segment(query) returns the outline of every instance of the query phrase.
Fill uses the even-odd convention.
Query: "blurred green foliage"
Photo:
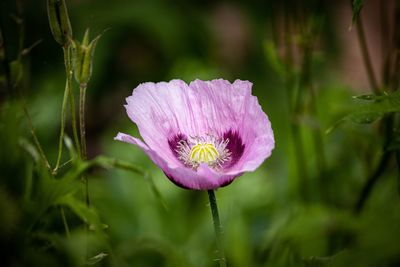
[[[337,62],[351,44],[343,43],[335,30],[342,15],[341,11],[333,12],[331,8],[353,7],[353,17],[348,15],[348,24],[357,23],[369,1],[209,1],[114,0],[66,1],[75,39],[82,36],[88,27],[94,35],[103,33],[94,55],[92,76],[87,89],[86,119],[88,160],[81,160],[69,136],[73,136],[69,114],[61,168],[54,177],[49,169],[56,164],[61,108],[65,79],[62,50],[53,39],[47,18],[46,1],[3,0],[0,4],[0,141],[0,224],[1,266],[216,266],[215,238],[206,193],[178,188],[166,179],[161,171],[137,148],[112,140],[118,131],[139,135],[135,125],[130,122],[123,108],[124,100],[139,83],[179,78],[189,82],[194,79],[247,79],[254,83],[253,91],[271,121],[277,145],[270,159],[253,173],[247,173],[230,185],[217,191],[228,266],[400,266],[400,237],[399,110],[399,47],[398,24],[400,16],[398,1],[381,1],[380,8],[395,18],[388,22],[381,18],[380,23],[393,23],[385,33],[394,37],[382,40],[382,49],[388,53],[380,57],[391,67],[383,66],[378,92],[371,93],[368,88],[357,88],[345,82],[349,75]],[[89,179],[90,207],[85,204],[83,174]],[[78,96],[79,86],[75,84],[72,91]],[[358,71],[364,72],[364,66],[359,61]],[[43,155],[34,137],[43,149]],[[44,154],[50,166],[45,165]]]

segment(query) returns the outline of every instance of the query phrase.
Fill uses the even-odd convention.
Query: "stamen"
[[[215,161],[219,156],[219,154],[217,150],[214,146],[213,144],[207,143],[200,143],[192,147],[190,155],[190,160],[202,163],[207,163],[213,161]]]
[[[207,135],[204,137],[190,137],[187,141],[183,140],[179,141],[177,147],[176,151],[179,159],[187,166],[192,168],[196,170],[201,163],[206,163],[211,167],[217,170],[221,168],[223,164],[231,159],[231,152],[226,148],[229,142],[229,139],[218,139],[211,135]]]

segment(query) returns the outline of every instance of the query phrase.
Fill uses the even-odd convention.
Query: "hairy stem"
[[[218,253],[219,257],[218,256],[219,266],[222,267],[226,267],[226,260],[224,252],[222,236],[223,236],[223,233],[222,228],[220,222],[218,211],[217,202],[215,196],[214,190],[208,190],[208,193],[211,210],[213,221],[216,238],[216,241]]]
[[[86,91],[87,87],[86,84],[81,84],[80,87],[79,109],[79,113],[80,133],[81,153],[82,160],[87,158],[86,151],[85,129],[85,107]]]
[[[80,139],[81,146],[80,149],[81,158],[84,160],[88,159],[87,158],[86,144],[85,129],[85,107],[86,91],[87,87],[86,84],[81,84],[80,87],[79,107]],[[84,184],[84,191],[85,201],[87,206],[90,206],[89,189],[87,176],[83,174],[82,179],[82,180]]]
[[[76,113],[75,104],[75,99],[72,88],[72,77],[73,73],[72,64],[72,58],[71,49],[70,46],[68,50],[67,48],[67,56],[65,62],[66,71],[67,79],[67,83],[69,87],[70,108],[71,116],[71,122],[73,134],[74,141],[77,151],[81,151],[80,145],[77,127]]]
[[[63,149],[63,142],[65,130],[66,111],[68,100],[69,98],[71,116],[72,124],[72,129],[76,148],[79,152],[80,148],[79,141],[76,124],[75,105],[74,96],[72,90],[72,75],[73,73],[71,61],[71,48],[69,44],[63,47],[64,58],[64,62],[66,73],[66,81],[64,94],[61,113],[61,126],[59,140],[59,146],[57,160],[55,168],[53,170],[53,175],[56,175],[58,170],[60,166],[62,153]]]
[[[24,112],[27,119],[30,132],[34,141],[35,146],[39,153],[41,158],[45,165],[48,170],[51,170],[51,167],[48,160],[40,143],[36,135],[35,130],[33,126],[31,118],[25,103],[22,104],[24,105],[23,108]]]
[[[80,84],[79,105],[79,118],[80,140],[80,154],[82,159],[85,160],[87,159],[86,143],[85,122],[85,105],[86,93],[87,85],[85,84]],[[89,187],[88,178],[84,173],[81,177],[81,178],[83,185],[83,193],[85,200],[86,206],[88,207],[90,206]],[[86,245],[86,257],[88,260],[89,256],[89,247],[88,238],[89,230],[89,226],[90,225],[86,224],[86,241],[85,239]]]

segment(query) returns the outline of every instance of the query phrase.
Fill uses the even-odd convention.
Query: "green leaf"
[[[55,203],[61,198],[67,195],[75,192],[80,189],[80,180],[78,179],[83,172],[91,165],[85,162],[77,162],[75,166],[70,170],[61,178],[56,178],[51,175],[42,165],[38,165],[38,171],[39,177],[38,190],[37,194],[40,201],[42,209],[46,209]]]
[[[57,205],[59,201],[68,195],[77,192],[80,188],[80,180],[76,178],[78,178],[90,165],[86,162],[79,162],[61,178],[56,178],[50,174],[47,168],[43,164],[38,164],[36,167],[38,178],[35,194],[33,195],[31,204],[34,209],[33,211],[34,217],[31,221],[29,228],[28,226],[29,232],[33,227],[46,211],[49,208],[54,205]]]
[[[92,165],[97,165],[103,168],[108,169],[117,168],[133,172],[144,176],[146,171],[141,168],[141,167],[134,164],[130,162],[113,158],[112,158],[105,156],[99,156],[92,160]]]
[[[109,255],[107,254],[102,252],[97,255],[88,259],[86,262],[87,265],[94,265],[102,260]]]
[[[68,207],[80,218],[86,223],[89,225],[89,229],[94,230],[102,229],[107,228],[107,226],[101,223],[99,217],[97,213],[93,208],[89,207],[83,202],[77,199],[72,195],[74,194],[70,194],[66,195],[62,196],[64,197],[58,199],[57,204],[64,205]]]
[[[400,112],[400,94],[397,90],[397,92],[387,95],[378,96],[374,97],[370,96],[367,97],[363,96],[357,98],[362,99],[375,100],[373,101],[368,101],[368,103],[362,103],[350,114],[344,120],[349,120],[353,122],[363,124],[367,123],[371,123],[387,114],[391,113]]]
[[[106,169],[110,169],[115,168],[126,170],[140,175],[144,177],[148,182],[151,190],[156,197],[159,201],[165,210],[168,210],[168,207],[161,193],[158,189],[153,180],[151,175],[140,167],[130,162],[104,156],[98,156],[94,160],[93,159],[91,164],[97,165],[102,167]]]
[[[154,253],[160,256],[165,260],[163,266],[172,266],[176,267],[185,266],[193,266],[193,264],[190,264],[184,256],[180,251],[178,251],[172,246],[166,242],[160,239],[144,236],[133,239],[130,239],[116,248],[117,251],[116,254],[123,259],[129,259],[136,256],[144,255],[148,255],[149,252],[153,254]],[[143,264],[138,266],[144,266]]]
[[[384,98],[385,96],[386,95],[381,95],[369,94],[365,94],[367,95],[363,95],[353,96],[354,99],[365,100],[380,100]]]
[[[364,4],[364,0],[353,0],[352,7],[353,5],[353,10],[352,23],[354,24],[355,22],[358,18],[362,8]]]

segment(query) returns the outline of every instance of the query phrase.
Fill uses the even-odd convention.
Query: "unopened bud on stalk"
[[[52,34],[54,38],[59,44],[63,46],[69,43],[72,38],[72,30],[65,1],[66,0],[47,0],[47,8],[50,27]]]
[[[94,53],[97,42],[102,35],[99,35],[89,43],[89,29],[87,29],[85,33],[84,37],[81,44],[75,40],[72,41],[73,53],[73,64],[75,76],[76,81],[80,84],[87,84],[90,79],[92,72],[92,65]]]

